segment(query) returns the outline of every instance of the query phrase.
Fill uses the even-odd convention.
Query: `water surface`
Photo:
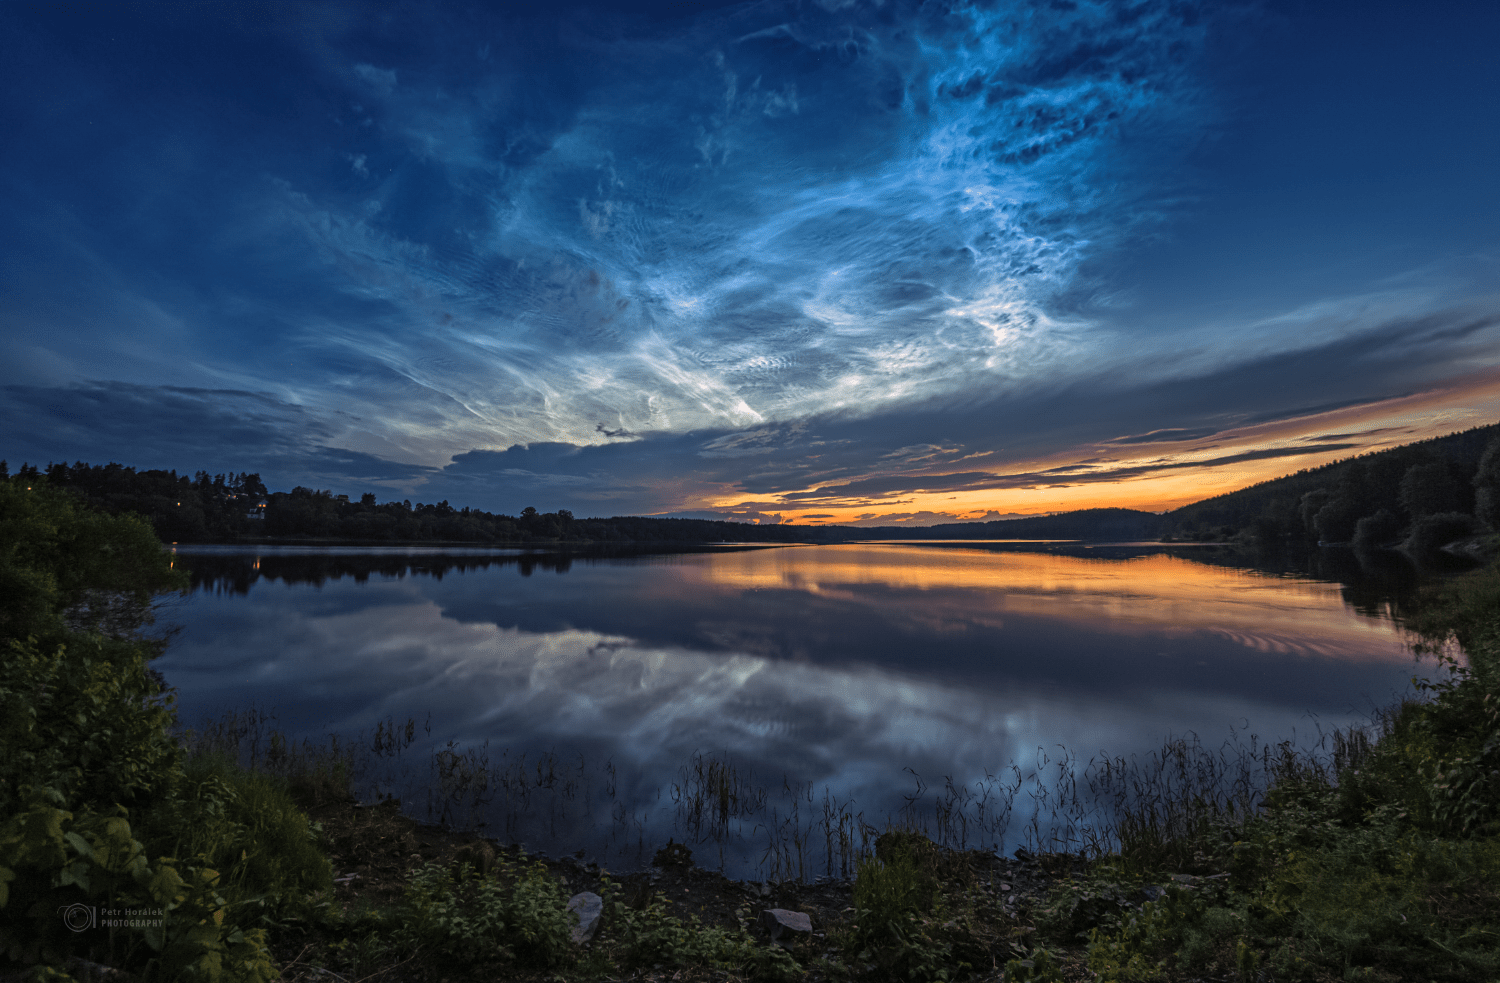
[[[492,763],[553,751],[582,777],[568,820],[542,829],[512,822],[508,831],[542,850],[570,849],[587,828],[629,815],[645,837],[672,811],[671,786],[697,751],[731,762],[767,787],[802,790],[807,809],[824,793],[876,824],[899,811],[923,784],[978,788],[1016,763],[1024,772],[1066,755],[1142,753],[1188,731],[1216,744],[1232,732],[1278,742],[1361,719],[1408,688],[1414,664],[1379,590],[1351,603],[1349,586],[1323,580],[1206,563],[1149,546],[1102,551],[1023,552],[978,545],[862,544],[763,548],[647,556],[565,557],[471,550],[414,551],[178,548],[177,559],[194,573],[195,591],[166,616],[184,628],[158,666],[177,688],[185,721],[253,704],[275,709],[281,726],[296,735],[369,732],[385,718],[431,720],[421,739],[487,747]]]

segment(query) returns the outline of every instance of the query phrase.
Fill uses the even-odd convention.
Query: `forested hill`
[[[1098,508],[1051,515],[976,523],[958,523],[924,527],[903,526],[854,528],[850,527],[828,527],[850,534],[847,538],[872,539],[1057,539],[1118,542],[1157,539],[1164,528],[1161,516],[1148,512],[1119,508]]]
[[[1349,543],[1377,546],[1417,539],[1414,545],[1426,545],[1429,538],[1451,539],[1500,524],[1500,424],[1494,424],[1328,464],[1191,504],[1162,516],[1164,537],[1179,539],[1248,539],[1263,543]]]

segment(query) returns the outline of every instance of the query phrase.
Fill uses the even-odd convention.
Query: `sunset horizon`
[[[531,9],[440,2],[429,14],[354,1],[311,5],[7,6],[0,50],[11,149],[0,163],[8,198],[0,279],[2,457],[260,473],[271,488],[307,487],[516,513],[527,506],[591,516],[675,516],[766,523],[922,526],[1111,507],[1161,512],[1308,468],[1500,420],[1500,128],[1475,109],[1500,98],[1500,76],[1481,41],[1500,29],[1496,7],[1467,3],[1344,10],[1271,1],[1241,5],[567,2]]]

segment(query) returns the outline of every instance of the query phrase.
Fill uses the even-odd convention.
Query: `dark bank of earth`
[[[328,801],[307,804],[308,815],[322,828],[336,877],[331,907],[345,914],[396,904],[419,868],[433,863],[454,869],[465,863],[484,870],[506,863],[540,862],[568,896],[589,891],[607,898],[599,938],[609,935],[614,901],[639,911],[658,899],[670,917],[734,931],[745,921],[759,945],[781,944],[807,971],[797,978],[813,981],[865,976],[869,967],[850,966],[839,941],[853,925],[854,881],[821,878],[813,883],[736,881],[693,864],[689,849],[673,843],[658,851],[648,871],[613,873],[580,858],[530,858],[517,846],[423,823],[403,815],[396,799],[366,804],[347,798]],[[943,896],[951,912],[965,911],[968,942],[961,953],[973,968],[973,980],[1002,980],[1007,961],[1024,959],[1039,945],[1038,922],[1056,914],[1046,910],[1051,890],[1062,881],[1086,875],[1090,863],[1071,855],[1037,855],[1022,851],[1010,859],[985,851],[950,851],[916,837],[929,850]],[[274,956],[288,983],[387,981],[443,983],[498,979],[559,979],[554,972],[525,972],[510,966],[466,972],[417,958],[376,966],[347,964],[348,940],[329,933],[325,926],[288,924],[271,939]],[[660,965],[629,970],[612,967],[597,977],[606,980],[718,981],[750,978],[744,973],[688,966]],[[810,916],[812,936],[774,944],[756,922],[762,910],[785,909]],[[1097,979],[1085,966],[1085,947],[1081,938],[1073,945],[1046,944],[1064,981]],[[1136,896],[1109,899],[1125,913],[1157,895],[1157,889],[1147,888]],[[596,942],[582,945],[579,955],[585,958]]]

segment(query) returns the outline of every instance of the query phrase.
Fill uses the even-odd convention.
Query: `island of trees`
[[[725,542],[820,543],[899,539],[1055,539],[1106,542],[1157,540],[1182,542],[1231,541],[1269,549],[1343,543],[1367,547],[1403,545],[1420,551],[1500,527],[1500,423],[1331,463],[1159,514],[1122,508],[1101,508],[1008,520],[926,526],[759,525],[727,521],[633,516],[579,519],[566,509],[543,513],[529,507],[514,517],[440,502],[379,501],[368,491],[358,499],[299,486],[288,492],[271,492],[255,473],[179,475],[175,470],[140,470],[119,464],[51,463],[43,469],[25,463],[15,476],[70,490],[93,506],[113,514],[134,513],[145,517],[165,542],[312,541],[534,545],[692,544]],[[0,460],[0,478],[10,475],[7,464]]]

